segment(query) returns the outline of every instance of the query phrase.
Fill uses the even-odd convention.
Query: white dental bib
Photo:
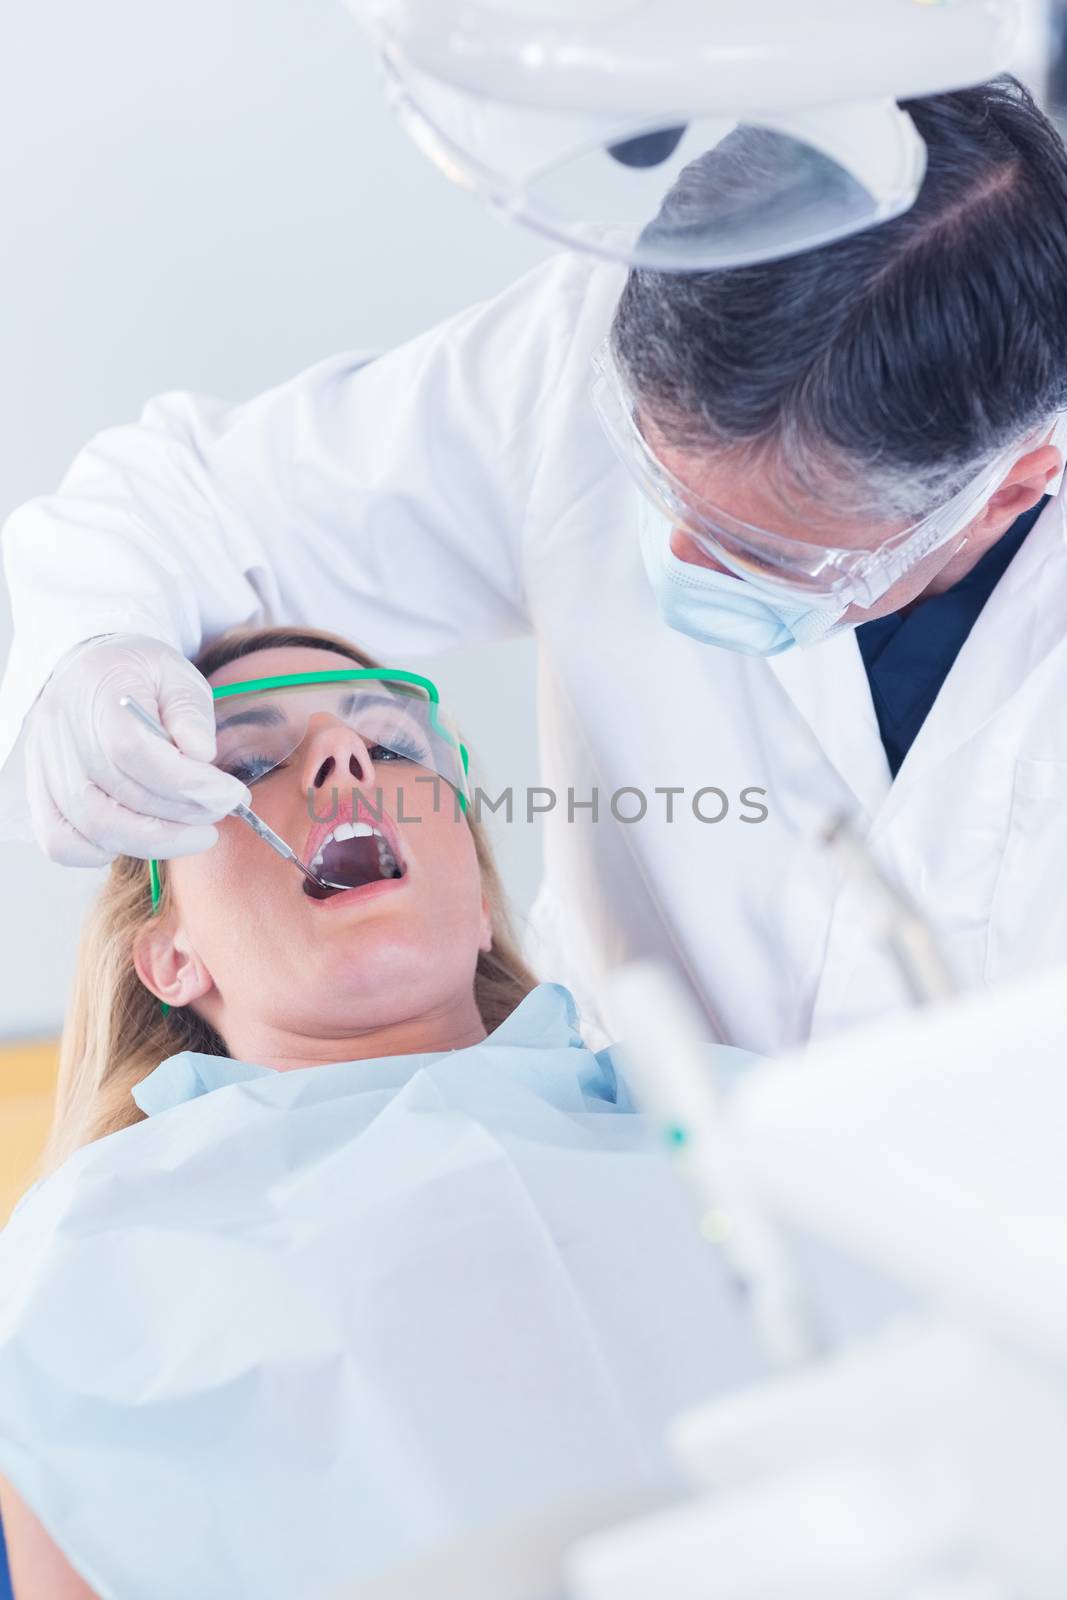
[[[652,1147],[608,1059],[583,1047],[568,991],[541,984],[484,1043],[457,1051],[278,1071],[188,1052],[167,1059],[136,1091],[149,1119],[83,1149],[25,1196],[0,1240],[0,1468],[102,1600],[151,1595],[153,1600],[288,1600],[384,1571],[446,1539],[577,1497],[599,1496],[671,1477],[663,1430],[680,1409],[760,1373],[747,1328],[664,1160]]]

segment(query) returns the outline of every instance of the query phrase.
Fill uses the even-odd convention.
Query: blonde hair
[[[186,1049],[213,1055],[228,1055],[224,1039],[189,1007],[173,1009],[165,1016],[155,995],[140,982],[133,961],[134,941],[152,917],[149,864],[141,859],[121,855],[113,863],[103,889],[90,910],[81,932],[71,1004],[62,1033],[55,1110],[41,1168],[49,1172],[76,1148],[143,1119],[131,1090],[168,1056]],[[538,982],[521,957],[511,925],[503,890],[484,828],[468,808],[466,819],[474,841],[483,890],[490,908],[492,943],[489,951],[479,953],[474,982],[475,1001],[487,1031],[499,1025]],[[364,668],[377,665],[349,642],[324,630],[239,628],[225,633],[197,658],[196,665],[206,678],[229,662],[258,650],[287,647],[323,647],[343,653]],[[167,872],[160,862],[161,915],[168,903]]]

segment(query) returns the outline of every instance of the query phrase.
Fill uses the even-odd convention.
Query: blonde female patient
[[[453,1541],[525,1516],[670,1482],[664,1428],[678,1410],[759,1373],[745,1325],[611,1062],[584,1048],[568,991],[533,979],[516,951],[486,840],[466,796],[466,752],[432,686],[415,672],[377,670],[355,646],[326,633],[242,630],[219,639],[197,662],[214,690],[218,762],[251,786],[254,808],[330,888],[317,888],[231,816],[211,849],[161,864],[118,858],[83,933],[46,1174],[23,1199],[0,1240],[0,1504],[17,1600],[294,1600],[386,1573]]]

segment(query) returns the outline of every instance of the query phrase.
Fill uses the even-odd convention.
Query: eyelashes
[[[218,763],[225,771],[250,787],[267,775],[286,769],[291,764],[287,761],[276,761],[266,755],[250,754],[225,764]],[[429,752],[409,742],[405,747],[393,748],[377,743],[368,745],[368,754],[376,765],[400,761],[420,765],[429,765]],[[398,738],[396,745],[402,745]]]
[[[281,770],[289,764],[285,762],[275,762],[264,756],[251,755],[242,759],[231,761],[223,767],[225,771],[247,785],[252,785],[270,772]]]

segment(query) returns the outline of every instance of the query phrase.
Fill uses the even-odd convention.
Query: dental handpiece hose
[[[689,995],[665,966],[640,960],[618,969],[609,979],[611,1011],[618,1024],[620,1054],[637,1103],[667,1147],[684,1180],[694,1189],[701,1212],[701,1233],[717,1247],[747,1314],[752,1318],[761,1348],[776,1368],[791,1368],[818,1358],[826,1344],[813,1306],[800,1281],[784,1241],[764,1213],[741,1167],[713,1077],[699,1017]]]
[[[898,887],[890,881],[869,847],[844,815],[833,819],[823,830],[823,839],[838,859],[846,876],[864,896],[869,911],[885,939],[915,1003],[920,1006],[936,1004],[952,998],[958,986],[929,923]]]
[[[241,803],[230,813],[244,822],[281,857],[297,866],[304,875],[319,887],[331,886],[302,862],[297,854],[268,824],[246,805]],[[122,696],[119,703],[130,711],[152,732],[169,743],[173,742],[166,730],[137,700],[130,696]]]

